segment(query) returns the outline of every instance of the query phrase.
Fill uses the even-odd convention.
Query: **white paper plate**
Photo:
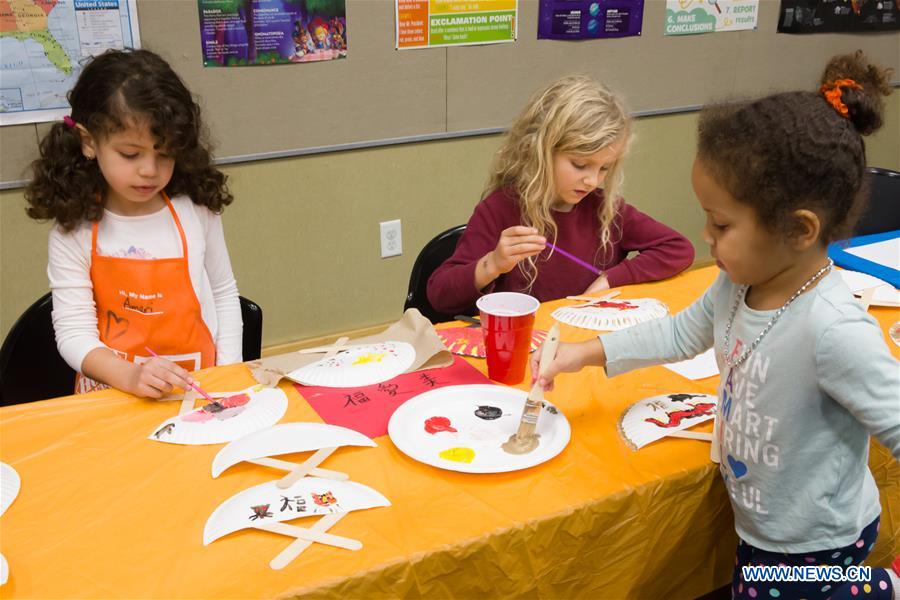
[[[249,400],[243,405],[216,411],[201,407],[185,414],[168,419],[155,429],[148,437],[152,440],[170,443],[192,445],[200,445],[226,443],[262,429],[268,428],[278,422],[286,412],[288,401],[284,392],[277,388],[269,388],[258,385],[243,390],[238,394],[248,394]],[[226,397],[218,401],[228,401]]]
[[[283,423],[245,436],[228,444],[218,452],[212,464],[212,478],[216,477],[231,466],[242,461],[290,453],[311,451],[329,447],[351,446],[364,446],[375,447],[376,443],[366,436],[353,430],[339,426],[320,423]]]
[[[18,495],[20,489],[21,483],[20,477],[14,468],[7,464],[0,462],[0,516],[6,511]]]
[[[855,295],[859,295],[863,290],[871,288],[877,288],[870,304],[882,306],[895,307],[900,306],[900,291],[885,281],[868,274],[849,270],[838,270],[845,283]]]
[[[359,387],[376,384],[393,378],[405,372],[415,362],[415,351],[412,345],[404,342],[390,341],[380,343],[356,347],[340,352],[335,356],[306,365],[287,374],[288,378],[301,384],[328,387]]]
[[[4,556],[0,553],[0,585],[4,585],[8,581],[9,571],[8,565],[6,560]]]
[[[556,309],[551,316],[559,322],[581,328],[602,331],[613,331],[627,328],[642,322],[666,316],[669,312],[667,305],[658,300],[651,298],[641,299],[621,299],[599,300]]]
[[[557,408],[546,402],[538,421],[537,432],[540,436],[540,444],[532,452],[520,455],[509,454],[500,447],[517,431],[527,395],[523,390],[488,384],[450,386],[428,391],[411,398],[396,410],[389,421],[388,432],[392,441],[403,453],[416,460],[438,468],[469,473],[493,473],[513,471],[534,466],[553,458],[565,448],[569,441],[571,433],[568,421]]]
[[[623,414],[619,423],[619,430],[626,443],[634,449],[638,449],[644,446],[667,436],[667,432],[684,430],[714,418],[718,400],[716,396],[690,393],[675,393],[643,399],[631,405]],[[712,404],[712,409],[707,405]]]
[[[390,502],[381,494],[370,487],[351,481],[339,481],[307,476],[285,489],[278,488],[275,480],[245,490],[233,496],[218,506],[208,519],[204,529],[204,546],[227,534],[259,524],[286,521],[310,516],[359,510],[382,506],[390,506]]]

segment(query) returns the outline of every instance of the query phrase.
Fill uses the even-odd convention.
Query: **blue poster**
[[[538,39],[577,40],[634,36],[641,35],[643,14],[644,0],[540,0],[539,11]]]

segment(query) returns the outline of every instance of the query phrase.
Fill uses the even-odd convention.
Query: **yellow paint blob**
[[[362,354],[352,363],[353,365],[373,363],[376,362],[381,362],[384,357],[387,353],[365,353],[367,354]]]
[[[449,461],[465,463],[471,463],[475,456],[475,452],[471,448],[463,447],[453,447],[455,448],[450,448],[439,453],[439,457]]]

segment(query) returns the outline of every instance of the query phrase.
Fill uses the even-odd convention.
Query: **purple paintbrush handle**
[[[558,247],[547,241],[547,246],[561,254],[561,255],[578,264],[598,275],[602,275],[602,271],[589,263]]]

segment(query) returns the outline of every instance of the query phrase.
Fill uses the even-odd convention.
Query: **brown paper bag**
[[[415,360],[406,372],[450,366],[453,362],[453,357],[436,334],[430,321],[423,316],[416,308],[406,310],[401,319],[381,333],[351,340],[347,344],[364,344],[391,341],[407,342],[414,347],[416,354]],[[295,351],[283,354],[267,357],[247,363],[253,376],[259,383],[275,387],[285,375],[300,367],[320,360],[324,354],[300,354]]]

